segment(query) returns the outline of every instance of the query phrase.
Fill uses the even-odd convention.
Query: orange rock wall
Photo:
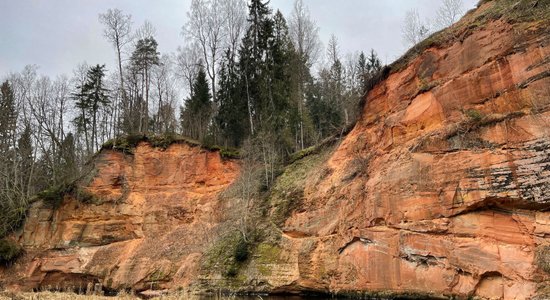
[[[229,186],[239,174],[239,166],[234,160],[223,161],[218,152],[211,152],[184,144],[174,144],[164,151],[141,143],[132,156],[113,151],[102,151],[96,159],[92,183],[85,189],[99,199],[92,204],[84,204],[68,196],[57,210],[43,207],[42,203],[35,203],[31,208],[22,234],[19,239],[27,253],[15,266],[4,271],[4,276],[10,288],[83,288],[89,282],[100,282],[106,287],[114,289],[128,288],[143,289],[164,287],[169,280],[171,285],[182,284],[194,277],[204,247],[222,219],[218,194]]]
[[[531,299],[547,284],[548,275],[537,267],[536,250],[549,245],[550,169],[550,39],[548,28],[537,24],[511,24],[496,20],[444,49],[432,48],[426,50],[401,71],[393,73],[369,93],[361,119],[324,166],[329,176],[319,180],[314,175],[305,188],[304,209],[294,213],[286,222],[283,231],[293,234],[284,235],[280,246],[296,265],[292,286],[298,288],[329,291],[388,292],[468,297],[472,295],[490,299]],[[355,169],[354,178],[350,179],[350,169]]]
[[[529,299],[544,292],[549,277],[537,264],[537,252],[550,244],[550,48],[549,22],[514,23],[497,20],[478,28],[462,25],[475,23],[477,13],[470,13],[456,25],[464,28],[449,46],[428,48],[403,68],[392,73],[369,93],[359,122],[326,161],[307,176],[303,194],[299,205],[270,240],[269,260],[258,249],[240,270],[236,278],[224,280],[216,270],[200,270],[199,266],[206,250],[213,243],[226,215],[226,205],[218,196],[238,177],[239,167],[235,161],[222,161],[218,154],[181,144],[171,146],[165,152],[142,144],[132,156],[106,150],[99,155],[96,175],[87,190],[102,199],[99,203],[86,205],[69,198],[55,211],[34,204],[19,240],[28,253],[11,268],[0,270],[0,277],[11,288],[31,288],[98,281],[113,289],[128,288],[140,289],[196,286],[227,287],[229,282],[239,281],[241,290],[282,292],[315,291],[338,293],[407,293],[438,296],[479,297],[487,299]],[[477,10],[489,9],[494,1]]]

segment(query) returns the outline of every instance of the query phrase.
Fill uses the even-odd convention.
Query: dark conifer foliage
[[[218,112],[215,118],[215,122],[221,132],[223,144],[229,146],[239,147],[244,139],[249,134],[250,130],[248,119],[248,110],[246,94],[246,87],[241,86],[240,75],[240,71],[234,59],[235,55],[231,54],[230,50],[227,50],[221,65],[219,75],[219,85],[217,101]]]
[[[138,40],[135,49],[132,54],[131,59],[131,68],[135,76],[138,75],[141,77],[141,90],[138,97],[139,114],[137,128],[138,132],[148,133],[149,129],[149,93],[151,77],[151,71],[152,67],[159,64],[159,56],[160,54],[157,50],[158,44],[153,37],[146,37],[146,38]]]
[[[13,90],[9,82],[5,80],[2,84],[0,88],[0,149],[7,150],[13,140],[15,133],[17,119],[17,115],[15,106],[15,102]]]
[[[96,65],[87,72],[85,83],[77,87],[78,93],[74,95],[76,108],[79,110],[79,114],[74,120],[78,132],[85,134],[87,148],[89,155],[97,150],[96,145],[98,145],[97,135],[98,121],[98,116],[100,109],[110,104],[110,100],[108,96],[108,91],[105,87],[104,81],[105,71],[105,65]]]
[[[184,133],[189,136],[200,141],[204,140],[207,135],[212,113],[212,97],[210,93],[209,83],[206,77],[206,73],[202,67],[201,67],[197,75],[193,84],[193,91],[190,96],[185,102],[185,108],[182,109],[181,116],[182,128],[184,129]]]

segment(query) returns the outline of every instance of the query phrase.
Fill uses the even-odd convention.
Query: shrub
[[[238,262],[243,262],[247,260],[249,253],[248,247],[248,243],[245,241],[243,237],[240,237],[240,238],[235,248],[234,255],[235,260]]]
[[[465,112],[466,115],[471,121],[476,122],[476,123],[481,121],[484,117],[483,113],[482,113],[479,111],[474,109],[470,109]]]
[[[6,239],[2,239],[1,241],[0,239],[0,264],[2,264],[6,265],[11,263],[16,260],[19,255],[21,254],[22,250],[16,243],[10,240]]]
[[[50,207],[55,209],[59,207],[63,201],[65,195],[73,190],[74,185],[71,184],[67,185],[60,185],[49,188],[37,194],[37,199],[42,200],[46,206]]]
[[[77,187],[79,188],[74,188],[71,192],[72,195],[79,201],[83,203],[89,204],[98,202],[98,198],[93,194],[89,192],[83,188]]]
[[[134,150],[140,142],[148,142],[152,147],[159,148],[165,150],[171,145],[177,143],[184,142],[192,146],[198,146],[201,144],[199,142],[179,135],[174,133],[164,133],[166,134],[158,135],[130,134],[131,135],[121,136],[110,140],[106,142],[102,145],[102,149],[109,149],[129,154],[133,154]]]
[[[9,199],[5,194],[0,196],[0,238],[4,237],[8,234],[22,227],[26,215],[28,203],[25,199]]]
[[[129,134],[129,135],[112,139],[106,142],[102,145],[102,149],[110,149],[123,152],[124,153],[133,153],[133,150],[140,142],[148,140],[146,136],[142,134]]]
[[[236,159],[240,158],[240,153],[238,149],[229,147],[224,147],[214,144],[208,143],[204,143],[200,146],[202,146],[202,148],[210,151],[219,151],[220,155],[223,159]]]
[[[238,274],[238,270],[239,272],[238,266],[233,264],[228,267],[224,274],[224,276],[229,277],[236,277]]]
[[[62,203],[64,199],[65,195],[70,195],[79,201],[83,203],[94,203],[97,201],[97,197],[83,188],[81,188],[79,183],[74,182],[67,184],[61,184],[47,189],[37,194],[36,197],[37,200],[42,200],[45,206],[50,208],[55,209],[59,208]]]
[[[418,94],[424,93],[429,91],[431,90],[439,84],[439,82],[437,81],[432,81],[430,82],[425,79],[421,78],[419,81],[418,86]]]
[[[236,159],[240,158],[240,154],[238,150],[233,148],[223,148],[221,149],[220,150],[220,156],[224,159]]]
[[[152,147],[159,148],[166,150],[170,145],[175,143],[179,141],[178,137],[175,134],[171,133],[166,133],[166,134],[158,136],[153,136],[149,138],[148,139],[148,140]]]
[[[145,135],[141,134],[129,134],[131,135],[127,135],[125,139],[126,142],[129,147],[134,148],[141,142],[147,140],[147,138]]]
[[[320,148],[316,145],[317,146],[312,146],[296,152],[292,154],[291,155],[289,161],[290,165],[291,164],[306,157],[317,153],[319,149]]]

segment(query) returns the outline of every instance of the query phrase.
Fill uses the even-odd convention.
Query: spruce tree
[[[357,62],[358,78],[361,84],[363,94],[367,93],[371,89],[375,83],[372,81],[381,70],[382,68],[382,63],[373,49],[372,48],[368,57],[366,57],[362,51],[359,57]]]
[[[356,79],[358,84],[361,88],[362,93],[364,93],[366,89],[367,76],[366,75],[368,74],[366,57],[363,51],[359,54],[358,60],[356,65],[357,73],[357,77]]]
[[[317,137],[316,139],[319,140],[332,134],[338,129],[341,129],[342,121],[341,111],[335,101],[337,94],[334,87],[336,87],[334,74],[338,70],[330,70],[324,69],[319,73],[319,77],[309,90],[308,96],[307,107],[315,129]],[[331,69],[337,69],[337,66]]]
[[[268,111],[268,115],[272,117],[268,128],[280,135],[288,124],[288,120],[290,105],[290,99],[292,86],[291,77],[291,66],[294,50],[288,34],[288,28],[286,22],[281,12],[277,11],[273,18],[274,32],[273,37],[270,42],[269,49],[269,59],[268,63],[269,73],[270,105]]]
[[[274,133],[275,138],[274,142],[280,154],[291,152],[300,149],[298,139],[299,135],[300,113],[300,101],[302,101],[300,84],[296,67],[300,60],[290,38],[287,23],[281,12],[277,11],[273,18],[273,36],[270,40],[268,51],[268,60],[266,63],[269,71],[268,75],[269,85],[269,105],[266,113],[267,119],[267,131]]]
[[[96,65],[87,72],[86,80],[84,84],[77,87],[78,93],[73,95],[74,99],[76,100],[75,105],[79,112],[79,114],[74,120],[77,130],[84,133],[86,137],[88,155],[92,154],[96,149],[98,141],[97,140],[98,116],[100,109],[110,104],[110,101],[108,95],[108,90],[105,88],[103,80],[105,75],[105,65]],[[88,135],[88,130],[91,130],[89,137]]]
[[[6,201],[15,204],[14,199],[17,199],[16,190],[18,189],[15,188],[17,179],[18,171],[16,152],[16,136],[17,114],[15,104],[15,99],[13,90],[9,82],[5,81],[0,87],[0,174],[0,202]]]
[[[209,84],[203,67],[201,66],[193,84],[193,91],[189,98],[185,101],[185,107],[182,112],[182,126],[186,134],[196,139],[203,140],[207,134],[212,112],[212,98],[210,91]]]
[[[12,87],[11,86],[8,81],[2,83],[0,90],[0,152],[6,152],[13,143],[17,121],[17,117],[15,105],[15,99]]]
[[[216,99],[218,110],[215,120],[217,125],[221,132],[226,144],[239,147],[249,131],[249,124],[248,120],[246,95],[242,92],[240,83],[238,66],[234,60],[235,57],[228,48],[222,61],[219,73],[219,84],[218,95]]]
[[[268,52],[269,41],[272,37],[273,31],[273,23],[270,17],[271,11],[267,3],[260,0],[252,0],[249,6],[249,15],[248,20],[249,26],[242,43],[239,53],[240,60],[239,67],[241,74],[241,82],[245,96],[247,100],[248,115],[250,124],[250,130],[252,135],[262,127],[262,112],[266,110],[269,96],[269,82],[267,76],[268,72],[265,62],[267,58]]]

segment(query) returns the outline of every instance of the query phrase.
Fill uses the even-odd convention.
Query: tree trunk
[[[124,79],[121,60],[121,50],[120,43],[117,38],[116,46],[117,50],[118,65],[119,71],[120,81],[120,85],[122,101],[122,106],[124,118],[125,118],[127,122],[129,117],[128,107],[128,103],[127,98],[126,91],[124,87]],[[116,115],[119,109],[115,103],[113,115]],[[115,127],[114,133],[115,131],[115,135],[118,135],[118,126],[114,125]],[[120,116],[120,113],[117,114]],[[118,120],[114,120],[117,121],[118,123]]]
[[[245,79],[247,95],[247,102],[249,117],[250,124],[251,130],[251,134],[253,137],[254,133],[254,127],[252,113],[251,108],[252,110],[252,106],[249,92],[248,77],[249,76],[245,75]]]
[[[148,134],[148,128],[149,122],[148,118],[149,96],[149,79],[148,68],[146,65],[145,72],[145,81],[146,97],[144,111],[144,133]]]

